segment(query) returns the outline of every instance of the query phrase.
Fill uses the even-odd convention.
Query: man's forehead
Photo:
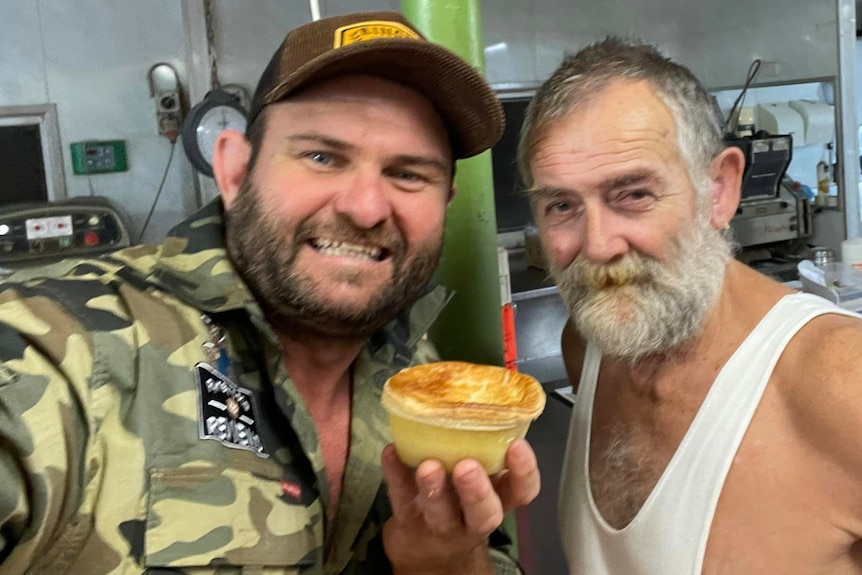
[[[440,115],[427,99],[411,88],[376,76],[343,76],[318,84],[298,94],[267,106],[263,109],[267,116],[265,139],[274,142],[298,141],[303,138],[307,141],[314,139],[322,143],[327,139],[334,147],[355,148],[373,146],[397,137],[401,152],[416,155],[433,156],[448,165],[453,164],[449,132]]]
[[[670,161],[680,154],[675,120],[669,108],[655,91],[645,80],[620,80],[607,85],[602,91],[558,121],[552,121],[537,133],[531,156],[531,165],[534,171],[541,171],[543,165],[561,162],[578,162],[603,158],[603,162],[629,161],[642,155],[651,156],[657,155]]]
[[[675,123],[668,107],[649,84],[644,81],[621,81],[610,85],[590,102],[559,122],[550,124],[538,137],[531,156],[531,165],[535,186],[593,189],[620,188],[620,182],[636,177],[641,181],[657,181],[686,168],[680,152]]]
[[[343,75],[316,84],[280,101],[267,106],[268,110],[283,118],[292,118],[301,123],[305,120],[317,120],[333,112],[348,113],[353,117],[364,115],[388,124],[400,122],[413,125],[414,129],[439,131],[447,134],[444,121],[431,102],[413,88],[381,77],[364,75]]]
[[[640,79],[617,79],[606,84],[601,91],[589,98],[584,104],[573,111],[569,118],[573,124],[580,125],[585,128],[594,127],[598,124],[606,128],[638,130],[644,128],[649,128],[672,137],[676,135],[676,123],[671,110],[649,81]]]

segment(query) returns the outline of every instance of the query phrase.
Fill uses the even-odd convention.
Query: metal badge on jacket
[[[202,362],[195,365],[195,376],[198,386],[200,402],[199,426],[201,439],[214,439],[229,447],[248,450],[263,458],[270,457],[265,451],[258,432],[253,394],[250,390],[242,388],[208,364]]]

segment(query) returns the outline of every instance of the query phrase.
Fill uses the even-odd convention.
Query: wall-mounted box
[[[109,141],[88,141],[71,143],[70,147],[74,174],[81,175],[128,171],[125,141],[121,140],[111,140]]]

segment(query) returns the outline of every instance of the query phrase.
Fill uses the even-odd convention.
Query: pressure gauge
[[[184,149],[187,157],[194,168],[201,173],[209,177],[213,177],[212,158],[216,140],[220,132],[225,129],[229,129],[244,133],[247,121],[246,112],[239,103],[236,96],[221,90],[213,90],[206,95],[202,101],[193,107],[184,122],[181,130]]]

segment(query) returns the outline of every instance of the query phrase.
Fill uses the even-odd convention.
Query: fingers
[[[526,440],[520,439],[513,442],[507,451],[506,462],[508,470],[497,479],[495,486],[501,499],[504,511],[508,511],[515,508],[529,504],[539,493],[541,486],[541,479],[535,454]]]
[[[398,457],[393,445],[389,444],[384,448],[381,458],[382,471],[388,488],[388,494],[395,518],[402,521],[407,520],[409,515],[414,511],[414,502],[417,497],[418,491],[412,470],[402,463]]]
[[[383,451],[381,461],[384,477],[386,481],[394,518],[405,525],[418,521],[436,536],[446,538],[462,532],[464,523],[458,497],[448,480],[444,468],[438,461],[432,460],[425,461],[414,471],[403,464],[398,458],[394,446],[390,444]]]
[[[425,530],[440,539],[446,540],[467,535],[469,539],[485,537],[501,524],[506,512],[516,507],[526,505],[538,495],[540,488],[540,477],[534,452],[525,440],[517,440],[508,448],[506,460],[507,470],[491,478],[476,460],[465,460],[458,462],[449,478],[440,462],[433,460],[424,461],[414,472],[400,461],[392,444],[383,450],[382,463],[384,477],[387,483],[394,519],[406,526],[412,524],[411,530]]]
[[[460,509],[465,527],[475,535],[487,536],[502,523],[504,512],[501,501],[494,489],[491,480],[477,461],[473,460],[464,460],[455,465],[452,475],[452,482],[460,502]]]
[[[420,509],[425,522],[433,533],[441,538],[461,532],[464,525],[461,508],[457,495],[448,481],[443,466],[437,461],[429,460],[424,462],[417,468],[415,477],[419,493],[416,503]]]

